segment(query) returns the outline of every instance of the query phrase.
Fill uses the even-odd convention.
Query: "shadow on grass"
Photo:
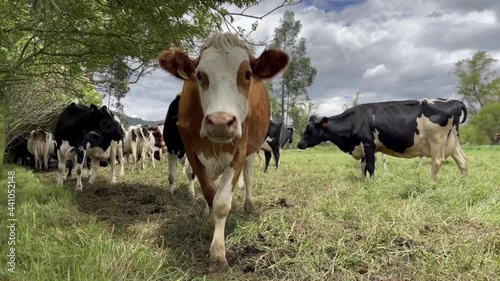
[[[204,213],[205,201],[196,185],[197,197],[194,201],[189,199],[186,184],[179,184],[173,196],[163,185],[144,182],[129,181],[109,184],[109,178],[101,175],[97,177],[96,181],[92,186],[87,183],[88,178],[83,177],[83,192],[75,192],[76,177],[65,181],[63,187],[74,193],[75,203],[79,211],[93,216],[104,222],[117,231],[112,233],[134,239],[143,240],[145,244],[161,248],[175,255],[175,264],[168,264],[189,273],[194,277],[206,273],[208,256],[213,233],[213,229],[208,216]],[[243,204],[240,200],[233,200],[233,206],[226,222],[225,233],[226,239],[236,229],[238,222],[258,220],[258,215],[253,214],[249,215],[244,213]],[[57,173],[39,173],[43,181],[54,183]],[[232,267],[238,265],[239,259],[231,258],[233,250],[227,247],[228,259]]]

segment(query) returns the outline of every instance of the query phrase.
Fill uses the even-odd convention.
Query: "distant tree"
[[[498,130],[500,120],[498,116],[500,100],[500,78],[492,68],[498,60],[494,58],[484,51],[478,51],[471,58],[459,60],[456,64],[452,72],[459,78],[459,84],[457,87],[457,93],[467,105],[470,118],[470,126],[475,127],[469,129],[469,133],[480,134],[469,139],[481,140],[486,136],[490,142],[494,142],[494,132]]]
[[[317,74],[317,69],[311,63],[311,59],[307,56],[306,43],[306,38],[297,38],[302,26],[299,20],[295,20],[293,11],[285,11],[280,21],[280,26],[275,29],[274,41],[271,47],[281,49],[287,52],[291,55],[291,60],[287,69],[275,83],[273,89],[273,94],[277,99],[280,112],[280,118],[286,126],[294,118],[290,118],[290,111],[297,106],[305,108],[310,101],[307,88],[311,86]]]
[[[492,102],[482,107],[478,114],[471,117],[470,124],[478,129],[481,133],[485,134],[492,143],[496,142],[495,137],[495,133],[500,132],[500,102]]]
[[[350,108],[358,105],[360,100],[360,97],[361,93],[359,92],[358,91],[355,95],[355,96],[351,105],[352,106],[346,105],[348,104],[343,104],[342,108],[344,111]]]
[[[494,63],[499,61],[483,51],[478,51],[471,58],[459,60],[452,71],[459,79],[459,84],[457,87],[457,94],[461,96],[468,106],[470,115],[474,115],[478,113],[482,107],[492,102],[500,101],[500,77],[497,76],[495,71],[491,69]]]

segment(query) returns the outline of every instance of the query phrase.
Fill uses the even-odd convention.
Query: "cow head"
[[[305,130],[302,135],[301,139],[297,147],[300,149],[304,149],[315,146],[323,142],[324,138],[324,129],[328,121],[328,117],[323,117],[319,118],[314,115],[310,117],[309,122]]]
[[[177,49],[169,50],[162,52],[159,58],[159,63],[162,68],[178,78],[186,79],[185,83],[196,83],[204,116],[201,124],[200,137],[207,137],[211,141],[217,143],[225,143],[242,136],[242,128],[241,124],[246,118],[248,111],[248,97],[251,83],[255,79],[271,79],[288,65],[289,57],[285,52],[277,50],[266,50],[258,58],[254,58],[248,46],[234,34],[228,33],[216,34],[208,39],[202,47],[200,57],[191,60],[184,51]]]
[[[113,140],[118,141],[122,139],[124,135],[120,123],[115,120],[115,116],[110,112],[106,106],[102,106],[100,109],[95,105],[91,103],[90,109],[89,124],[93,124],[97,125],[97,130],[101,132],[105,136],[109,137]]]
[[[165,143],[163,137],[163,125],[159,125],[155,127],[150,127],[149,130],[152,134],[155,140],[155,146],[161,149],[165,147]]]

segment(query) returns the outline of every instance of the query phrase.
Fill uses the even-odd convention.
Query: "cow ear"
[[[194,77],[193,76],[196,66],[196,62],[190,58],[182,49],[175,48],[171,50],[166,50],[161,53],[158,60],[160,67],[171,74],[180,79],[189,80]]]
[[[95,104],[91,104],[90,107],[90,112],[93,112],[98,110],[97,106]]]
[[[250,63],[252,70],[254,76],[263,80],[267,79],[271,79],[280,72],[285,70],[289,62],[289,55],[283,51],[277,50],[265,50],[257,59],[250,57]]]

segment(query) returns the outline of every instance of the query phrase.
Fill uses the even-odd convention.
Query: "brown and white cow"
[[[148,129],[152,134],[154,138],[154,148],[153,146],[154,154],[154,158],[160,162],[162,158],[162,154],[166,154],[166,145],[163,136],[164,125],[162,124],[158,124],[157,126],[148,128]]]
[[[48,166],[49,154],[54,153],[54,146],[52,133],[49,131],[41,129],[37,130],[32,130],[28,139],[27,146],[29,152],[34,156],[35,162],[35,169],[42,169],[42,162],[44,168],[48,170]]]
[[[214,228],[214,234],[210,249],[209,272],[217,271],[219,267],[223,271],[229,268],[226,258],[224,232],[226,219],[231,208],[233,191],[243,169],[246,190],[245,209],[246,213],[253,212],[252,189],[253,166],[255,155],[265,140],[270,121],[270,102],[267,90],[263,80],[272,78],[287,67],[289,56],[280,50],[265,50],[257,59],[253,56],[247,45],[234,34],[222,32],[211,37],[202,45],[200,57],[192,59],[181,49],[164,50],[159,57],[159,63],[162,68],[178,78],[184,79],[179,108],[178,128],[185,147],[188,160],[201,186],[203,194],[209,207]],[[222,174],[217,188],[215,181]]]

